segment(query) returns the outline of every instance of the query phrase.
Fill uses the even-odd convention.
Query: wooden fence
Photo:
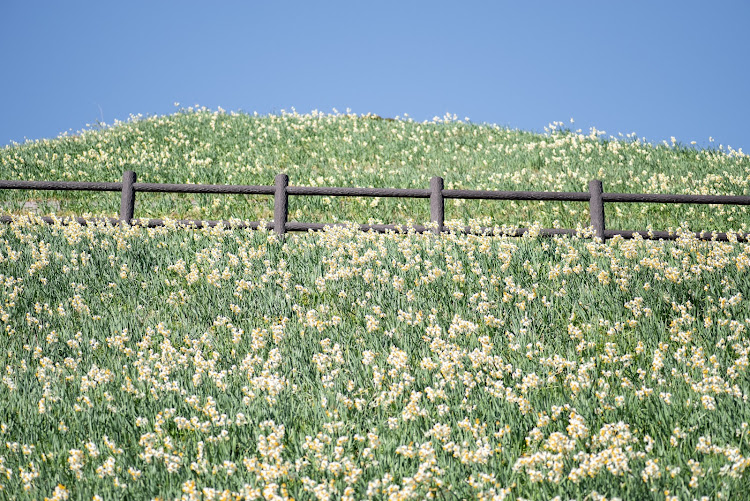
[[[359,228],[364,231],[406,231],[410,228],[419,233],[430,231],[438,234],[446,230],[444,223],[444,199],[455,199],[554,201],[589,202],[591,222],[595,236],[603,240],[618,235],[631,239],[637,234],[646,239],[677,239],[675,232],[657,231],[609,230],[605,227],[604,202],[634,203],[632,202],[750,205],[750,196],[604,193],[601,180],[590,180],[588,192],[491,191],[445,189],[442,177],[431,177],[429,189],[410,189],[289,186],[289,177],[283,173],[276,175],[274,186],[137,183],[135,171],[125,171],[121,182],[59,182],[0,180],[0,189],[99,191],[121,191],[121,205],[119,218],[104,218],[114,224],[137,224],[148,227],[164,226],[163,219],[134,220],[135,193],[140,192],[226,194],[261,194],[274,196],[274,221],[266,224],[282,239],[287,231],[317,231],[337,224],[288,222],[288,199],[289,195],[424,198],[430,199],[430,221],[437,224],[432,230],[420,224],[409,227],[404,225],[360,224]],[[177,220],[179,224],[192,225],[197,228],[222,224],[229,227],[258,229],[260,222],[233,223],[225,221]],[[729,241],[728,233],[702,232],[694,235],[703,240]],[[575,229],[541,229],[539,235],[576,234]],[[83,225],[103,219],[75,217],[70,219]],[[512,235],[519,236],[530,230],[520,227]],[[0,222],[7,223],[12,221],[12,216],[0,216]],[[494,228],[480,227],[482,233],[493,233]],[[747,240],[747,234],[735,233],[736,238]],[[51,225],[55,220],[46,215],[43,220]],[[459,231],[468,233],[473,230],[467,225]]]

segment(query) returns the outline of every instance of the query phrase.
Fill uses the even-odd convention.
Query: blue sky
[[[295,108],[298,112],[347,110],[360,114],[370,112],[386,117],[407,116],[420,121],[447,114],[524,130],[542,131],[549,122],[576,119],[572,129],[596,127],[610,135],[634,133],[655,143],[673,136],[686,145],[695,140],[699,146],[729,145],[750,153],[750,29],[750,1],[643,1],[391,2],[193,2],[189,1],[53,2],[2,0],[0,7],[0,47],[2,54],[0,85],[0,145],[54,136],[64,131],[77,131],[98,120],[110,124],[134,114],[168,114],[176,110],[174,103],[265,114]]]

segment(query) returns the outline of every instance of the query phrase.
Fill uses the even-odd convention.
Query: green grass
[[[461,122],[417,122],[356,115],[285,115],[257,116],[186,109],[174,115],[134,119],[116,126],[84,131],[76,135],[0,149],[0,179],[119,182],[124,170],[136,170],[139,182],[272,185],[276,174],[287,172],[291,185],[414,188],[428,188],[430,176],[443,176],[446,189],[588,191],[588,180],[602,179],[605,192],[748,195],[749,158],[736,152],[645,144],[634,138],[604,139],[594,131],[586,135],[553,124],[546,135]],[[677,228],[683,222],[699,231],[750,230],[750,218],[746,207],[730,206],[635,204],[606,204],[607,228],[633,230]],[[292,196],[289,205],[289,221],[332,222],[342,221],[395,223],[429,220],[428,201],[411,199]],[[272,220],[273,196],[139,193],[136,198],[136,217],[162,217],[208,219]],[[573,227],[590,224],[587,203],[446,200],[446,220],[482,219],[489,225],[527,226],[536,221],[547,227]],[[40,206],[40,214],[118,216],[120,199],[117,193],[5,190],[0,195],[0,204],[8,214],[20,213],[28,200],[54,200],[61,208]]]
[[[341,229],[291,235],[282,245],[270,231],[58,225],[31,224],[20,219],[0,229],[0,497],[15,499],[221,499],[260,497],[414,499],[550,499],[555,498],[691,499],[740,497],[747,492],[749,394],[750,247],[742,243],[699,242],[685,236],[675,242],[611,239],[604,244],[582,237],[516,238],[463,235],[374,234]],[[110,129],[0,150],[4,178],[117,181],[125,169],[137,170],[140,181],[269,184],[282,169],[299,185],[427,187],[431,175],[443,175],[447,188],[585,191],[589,177],[600,177],[611,191],[744,194],[748,158],[719,152],[586,139],[566,131],[544,136],[469,124],[420,124],[363,117],[257,117],[200,112],[130,122]],[[623,216],[607,213],[610,228],[744,229],[748,219],[742,208],[674,206],[645,213],[623,204]],[[466,204],[446,210],[449,221],[490,214],[491,224],[588,225],[587,204],[547,204],[517,203],[530,211],[520,214],[508,203]],[[401,208],[348,199],[329,207],[313,197],[298,200],[301,221],[341,220],[425,223],[430,218],[426,201],[404,201]],[[220,206],[193,210],[188,197],[153,196],[154,204],[137,208],[136,217],[271,219],[271,197],[253,206],[254,197],[215,196]],[[57,192],[62,214],[117,215],[119,196]],[[600,176],[597,169],[620,157],[655,161],[638,181],[626,173],[648,169],[645,161]],[[533,159],[524,143],[551,157],[535,176],[521,167]],[[192,152],[197,160],[214,159],[194,175],[183,165]],[[23,202],[20,192],[6,192],[4,201]],[[671,191],[649,183],[663,175]],[[249,148],[249,133],[265,139]],[[375,146],[360,144],[375,134]]]

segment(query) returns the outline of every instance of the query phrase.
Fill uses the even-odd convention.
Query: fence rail
[[[137,224],[151,228],[165,225],[162,219],[134,220],[135,194],[139,192],[224,194],[257,194],[274,196],[274,221],[265,224],[282,239],[288,231],[319,231],[328,226],[343,226],[343,224],[288,222],[288,195],[309,196],[347,196],[372,197],[426,198],[430,200],[430,221],[436,224],[432,229],[422,225],[358,224],[362,231],[372,230],[377,232],[413,230],[418,233],[431,232],[437,234],[446,231],[444,220],[444,199],[462,199],[589,202],[590,216],[595,236],[603,240],[619,235],[625,238],[633,238],[638,235],[645,239],[660,239],[673,240],[679,237],[673,232],[660,231],[608,230],[605,226],[604,202],[634,203],[674,203],[750,205],[750,196],[653,194],[605,193],[601,180],[590,180],[588,192],[497,191],[444,189],[444,180],[440,177],[431,177],[429,189],[327,187],[289,186],[289,177],[283,173],[276,175],[273,186],[137,183],[135,171],[125,171],[121,182],[67,182],[0,180],[0,189],[96,191],[121,191],[121,206],[119,218],[68,218],[83,225],[104,221],[114,224]],[[258,229],[261,222],[248,222],[177,220],[177,223],[198,228],[222,225],[229,227]],[[703,232],[693,234],[701,240],[727,241],[734,238],[748,240],[748,233]],[[540,229],[539,234],[544,236],[575,234],[574,229]],[[519,228],[505,234],[520,236],[531,230]],[[12,223],[12,216],[0,216],[0,223]],[[479,232],[492,234],[496,228],[480,227]],[[41,220],[52,225],[57,218],[45,216]],[[460,231],[469,233],[477,229],[465,225]]]

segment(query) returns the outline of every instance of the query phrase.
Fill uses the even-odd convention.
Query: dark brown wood
[[[523,200],[532,201],[536,200],[545,201],[589,201],[591,195],[587,192],[545,192],[523,191],[495,191],[473,190],[443,190],[443,197],[453,199],[474,199],[497,200]]]
[[[136,180],[136,173],[133,171],[126,171],[123,173],[120,215],[120,221],[129,225],[134,216],[135,192],[133,186]]]
[[[346,196],[385,197],[414,198],[430,198],[430,190],[422,189],[377,188],[359,188],[337,187],[314,187],[290,186],[287,190],[288,194],[295,195],[318,196]]]
[[[438,235],[443,231],[444,221],[444,200],[443,195],[444,181],[442,177],[431,177],[430,184],[430,189],[431,193],[430,200],[431,223],[436,223],[437,227],[434,229],[434,233]]]
[[[591,180],[589,183],[589,188],[590,198],[589,203],[591,223],[594,228],[596,236],[603,241],[605,240],[605,218],[603,201],[602,196],[603,189],[601,180]]]
[[[76,191],[122,191],[122,182],[68,182],[46,181],[27,181],[5,180],[0,180],[0,189],[51,190]]]
[[[275,178],[274,211],[274,229],[280,240],[282,240],[286,231],[286,227],[288,214],[288,197],[287,188],[289,179],[287,175],[283,173],[279,173]]]
[[[633,203],[637,202],[654,203],[674,203],[697,204],[717,204],[740,205],[750,205],[750,196],[709,195],[689,195],[667,194],[641,194],[619,193],[603,193],[603,202],[610,202]]]
[[[274,186],[137,183],[135,171],[124,171],[122,183],[28,181],[0,180],[0,189],[66,190],[71,191],[122,191],[120,218],[41,217],[48,225],[59,221],[64,224],[78,223],[83,225],[104,223],[117,224],[127,221],[134,225],[153,227],[165,225],[162,219],[135,220],[134,215],[135,192],[257,194],[274,195],[274,221],[265,224],[266,228],[273,229],[280,238],[288,231],[319,231],[328,226],[344,226],[339,224],[288,222],[288,195],[430,198],[431,221],[441,223],[439,228],[446,232],[444,224],[444,199],[528,200],[571,201],[589,201],[592,221],[597,236],[603,239],[619,235],[624,238],[633,238],[638,235],[645,239],[677,239],[676,233],[657,231],[606,230],[604,216],[604,202],[625,202],[750,205],[750,196],[648,194],[604,193],[601,181],[592,179],[589,184],[589,192],[542,192],[522,191],[444,190],[442,178],[432,177],[429,189],[407,189],[288,186],[288,175],[277,174]],[[246,221],[233,225],[228,221],[176,220],[177,224],[198,228],[222,225],[229,227],[258,229],[262,223]],[[401,232],[413,231],[420,233],[427,231],[424,226],[386,225],[359,225],[362,231]],[[702,232],[693,234],[703,240],[729,241],[728,233]],[[544,236],[577,234],[575,229],[541,229],[539,235]],[[520,236],[531,230],[519,228],[505,235]],[[497,234],[497,228],[478,228],[481,234]],[[0,224],[13,222],[13,216],[0,216]],[[461,233],[475,233],[469,226],[457,230]],[[737,240],[748,240],[748,235],[736,233]]]
[[[156,192],[179,193],[229,194],[258,194],[273,195],[275,192],[275,186],[235,185],[213,185],[191,184],[173,184],[151,183],[134,183],[134,189],[139,192]]]

